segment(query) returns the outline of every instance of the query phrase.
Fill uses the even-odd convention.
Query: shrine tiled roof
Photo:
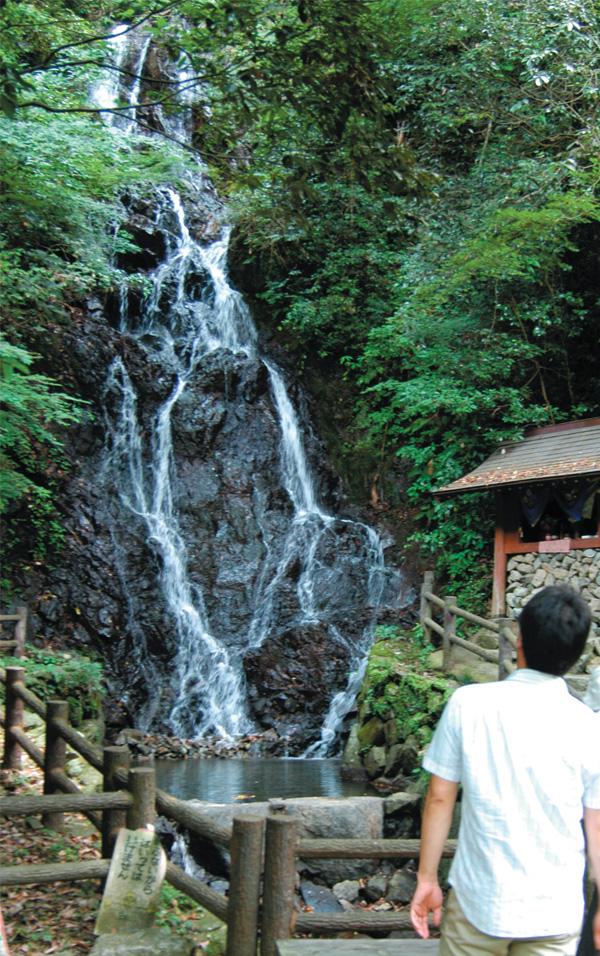
[[[452,483],[435,491],[435,495],[442,496],[520,484],[574,477],[600,475],[600,418],[594,418],[535,429],[529,432],[522,441],[505,443],[475,469]]]

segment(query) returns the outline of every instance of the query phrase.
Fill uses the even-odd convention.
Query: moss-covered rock
[[[369,777],[374,778],[385,772],[385,778],[394,779],[397,786],[399,774],[408,777],[419,765],[423,749],[429,742],[447,700],[456,686],[455,678],[441,676],[428,669],[427,663],[431,648],[423,645],[418,631],[403,632],[384,627],[383,632],[384,639],[376,641],[371,650],[363,684],[358,701],[358,718],[350,736],[353,740],[352,757],[354,767],[358,756]]]
[[[357,733],[357,737],[362,749],[373,747],[380,744],[384,741],[384,725],[382,721],[376,717],[372,717],[359,727]]]

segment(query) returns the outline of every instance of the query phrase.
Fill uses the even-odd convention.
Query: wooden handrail
[[[453,604],[450,607],[450,611],[468,621],[491,631],[496,634],[499,634],[499,625],[478,615],[460,608]]]
[[[102,771],[103,765],[103,758],[101,750],[91,745],[85,737],[64,720],[59,718],[53,721],[53,725],[57,730],[62,738],[93,767],[98,771]]]
[[[294,929],[297,934],[321,933],[325,934],[349,931],[354,932],[390,932],[411,929],[411,924],[409,912],[381,912],[356,910],[352,912],[332,913],[301,912],[297,916]]]
[[[420,847],[420,840],[416,839],[311,839],[299,840],[297,848],[298,856],[304,859],[377,859],[400,858],[410,859],[419,857]],[[444,846],[443,857],[452,857],[456,850],[456,840],[447,840]]]
[[[498,664],[500,680],[512,671],[511,662],[512,654],[516,647],[516,639],[512,633],[508,619],[493,621],[459,607],[454,596],[442,598],[433,592],[433,572],[425,572],[424,580],[421,590],[421,602],[419,619],[427,640],[433,632],[441,637],[443,654],[442,668],[446,673],[450,670],[452,662],[452,647],[458,646],[490,663]],[[485,648],[467,639],[456,634],[456,619],[461,619],[488,631],[498,636],[498,649]],[[436,621],[433,617],[434,608],[443,609],[443,625]]]
[[[37,813],[52,812],[82,812],[89,810],[122,809],[129,807],[133,801],[130,793],[117,791],[111,793],[91,794],[80,793],[37,796],[20,796],[0,797],[0,815],[7,816],[29,815]]]
[[[513,649],[517,649],[517,638],[513,632],[508,626],[504,626],[501,632],[506,638],[513,648]]]
[[[38,767],[43,768],[44,764],[44,756],[24,731],[20,727],[14,726],[10,728],[10,732],[17,743],[28,755]],[[4,720],[2,720],[2,725],[5,726]]]
[[[486,649],[455,635],[451,639],[451,643],[464,648],[474,654],[491,663],[498,663],[499,659],[499,651],[492,649]]]
[[[187,874],[180,868],[169,862],[166,871],[166,879],[173,886],[203,906],[220,919],[227,922],[228,916],[228,902],[226,898],[205,884]]]
[[[110,790],[101,794],[83,794],[64,771],[64,763],[45,767],[48,784],[65,792],[39,797],[0,799],[0,814],[36,813],[57,814],[76,812],[84,813],[99,830],[102,826],[102,817],[94,810],[117,811],[132,807],[132,794]],[[303,840],[298,842],[294,839],[284,871],[291,870],[286,884],[293,888],[292,870],[295,878],[295,860],[299,857],[309,859],[376,859],[415,858],[419,856],[420,840]],[[407,914],[362,912],[333,914],[302,913],[292,916],[292,908],[285,906],[290,932],[385,931],[408,928],[409,924]],[[48,707],[26,688],[17,669],[11,682],[15,697],[44,717],[56,738],[60,737],[97,770],[103,770],[104,753],[92,745],[64,719],[61,702],[49,702]],[[54,865],[31,865],[0,868],[0,879],[5,885],[104,878],[108,870],[108,859],[81,863]],[[220,825],[202,811],[163,791],[157,789],[151,803],[161,814],[219,845],[230,845],[231,829]],[[168,862],[166,874],[167,881],[233,927],[241,933],[242,926],[235,927],[235,915],[227,898]],[[21,726],[10,727],[13,738],[39,765],[44,766],[45,757],[27,737]],[[132,785],[131,773],[117,767],[112,776],[113,785]],[[455,841],[447,841],[442,855],[451,856],[455,851]],[[254,864],[260,867],[260,855],[255,853]]]
[[[443,628],[440,624],[436,622],[430,617],[425,616],[422,623],[428,627],[440,636],[443,637],[444,632]]]
[[[14,693],[35,713],[45,720],[46,712],[46,706],[44,702],[26,687],[22,681],[16,681],[13,685]]]
[[[227,846],[231,836],[231,829],[215,823],[213,819],[196,808],[158,788],[156,792],[156,805],[159,813],[184,826],[191,831],[212,841],[221,846]],[[120,770],[115,773],[115,781],[124,785],[127,781],[127,774]]]
[[[231,828],[216,824],[213,819],[196,808],[190,806],[183,801],[157,788],[156,797],[156,803],[158,812],[180,824],[195,833],[204,837],[221,846],[228,846],[231,836]]]
[[[108,873],[110,860],[87,861],[53,864],[26,864],[0,867],[0,886],[13,886],[40,883],[67,882],[94,879],[103,879]]]
[[[425,597],[432,603],[443,609],[444,606],[444,600],[440,597],[429,591],[425,591]]]

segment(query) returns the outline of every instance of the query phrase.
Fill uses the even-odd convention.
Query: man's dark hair
[[[557,585],[544,588],[531,598],[523,609],[519,618],[523,650],[528,667],[546,673],[561,676],[581,657],[591,625],[591,615],[589,607],[577,592],[567,585]]]

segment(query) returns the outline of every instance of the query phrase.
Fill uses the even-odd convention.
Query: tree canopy
[[[119,280],[113,264],[119,191],[173,175],[173,151],[128,148],[105,130],[87,99],[91,78],[116,67],[105,39],[114,23],[142,24],[175,59],[193,66],[196,95],[194,142],[229,204],[236,226],[236,260],[265,327],[292,351],[300,368],[342,383],[349,402],[335,454],[357,496],[375,485],[379,503],[413,513],[415,539],[459,589],[477,578],[473,565],[485,560],[489,539],[489,501],[434,503],[430,490],[461,475],[505,438],[519,437],[529,425],[599,414],[600,390],[597,246],[599,234],[598,9],[590,0],[189,0],[149,7],[147,2],[51,0],[43,4],[7,0],[0,11],[0,134],[3,144],[0,256],[6,277],[0,296],[11,343],[39,350],[39,330],[69,319],[69,310],[88,290],[106,291]],[[177,86],[148,84],[138,117],[155,102],[177,109]]]

